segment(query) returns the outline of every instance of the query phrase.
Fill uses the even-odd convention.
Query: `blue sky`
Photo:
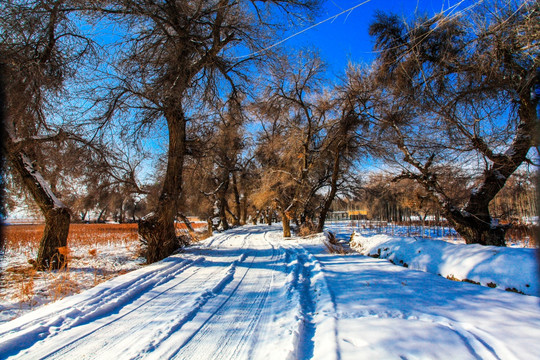
[[[454,5],[459,4],[458,9],[462,9],[469,5],[480,1],[469,0],[465,1],[453,0],[372,0],[348,13],[342,15],[332,21],[328,21],[287,41],[283,46],[302,47],[311,47],[318,48],[323,59],[328,63],[330,72],[336,75],[342,74],[349,61],[356,63],[370,63],[374,57],[372,49],[373,42],[368,33],[369,24],[373,21],[376,10],[389,11],[409,19],[413,16],[416,10],[422,13],[433,14]],[[356,5],[365,2],[365,0],[326,0],[323,6],[323,10],[317,20],[322,21]],[[288,36],[302,30],[302,28],[298,28],[289,30]]]
[[[373,21],[375,12],[379,10],[387,12],[391,12],[409,19],[413,17],[416,10],[422,13],[432,14],[460,3],[459,9],[484,0],[468,0],[464,1],[456,0],[375,0],[324,0],[323,9],[315,21],[317,23],[329,18],[361,3],[365,3],[357,8],[334,19],[323,23],[294,37],[279,46],[287,47],[293,51],[305,47],[318,50],[322,58],[328,65],[328,77],[342,76],[349,62],[358,63],[369,63],[374,59],[375,55],[372,50],[373,42],[368,33],[369,24]],[[152,136],[146,139],[146,147],[160,152],[164,150],[163,142],[166,138],[165,131],[155,131]],[[275,39],[277,43],[309,27],[310,24],[289,29],[281,39]],[[258,124],[253,124],[249,127],[249,131],[254,131],[258,128]]]

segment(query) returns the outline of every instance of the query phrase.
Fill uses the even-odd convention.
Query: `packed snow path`
[[[438,276],[393,265],[387,261],[362,256],[327,254],[320,238],[283,240],[279,227],[251,226],[232,230],[215,236],[163,261],[114,279],[85,292],[44,307],[0,326],[0,358],[35,359],[41,358],[62,359],[172,359],[378,359],[385,358],[534,359],[540,354],[540,310],[538,297],[520,295],[464,283],[453,282]]]

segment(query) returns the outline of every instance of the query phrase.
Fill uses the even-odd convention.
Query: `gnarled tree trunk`
[[[238,226],[243,225],[242,220],[242,210],[240,193],[238,187],[237,180],[235,172],[232,172],[232,180],[234,199],[234,218],[233,216],[234,221],[233,226]]]
[[[67,250],[67,240],[70,222],[70,215],[69,210],[55,195],[40,173],[34,167],[32,162],[24,152],[17,147],[10,134],[6,138],[7,152],[10,162],[13,167],[21,177],[24,184],[41,210],[45,218],[45,229],[39,245],[38,256],[35,263],[36,268],[43,270],[53,270],[62,268],[67,265],[66,251],[62,251],[62,249]]]
[[[67,264],[67,251],[63,251],[63,249],[67,250],[67,239],[69,231],[70,221],[70,215],[68,210],[65,206],[58,208],[53,208],[49,210],[44,214],[46,222],[43,235],[39,247],[37,260],[36,260],[38,268],[43,269],[59,269],[65,267]]]
[[[147,263],[152,263],[163,259],[171,255],[174,251],[180,247],[180,243],[176,235],[174,224],[174,218],[169,215],[167,210],[166,212],[159,214],[155,214],[140,221],[138,230],[139,234],[146,246],[146,255]]]
[[[448,221],[451,223],[454,228],[464,239],[467,244],[475,244],[499,246],[504,247],[505,246],[505,236],[508,226],[504,226],[496,224],[492,224],[492,219],[486,207],[485,211],[472,213],[465,212],[466,216],[460,211],[452,209],[444,209],[443,213]]]
[[[147,247],[147,262],[152,263],[163,259],[169,256],[177,249],[183,245],[180,240],[176,235],[174,221],[179,208],[179,202],[182,189],[182,175],[186,145],[186,120],[182,109],[180,105],[172,102],[165,112],[169,133],[169,145],[167,167],[162,190],[154,214],[143,219],[139,223],[139,235]]]
[[[282,211],[281,214],[282,218],[283,232],[283,237],[291,237],[290,221],[290,217],[288,215],[285,211]]]
[[[462,212],[458,213],[445,209],[448,220],[453,223],[456,230],[464,238],[467,243],[475,243],[486,245],[505,246],[505,236],[508,226],[494,224],[489,211],[489,204],[504,186],[507,180],[526,159],[529,150],[533,144],[533,136],[537,120],[535,102],[531,101],[530,94],[525,94],[521,97],[519,111],[520,123],[513,141],[504,154],[489,154],[493,164],[485,171],[483,181],[471,194],[467,205]],[[477,141],[476,145],[485,152],[487,147],[483,142]]]

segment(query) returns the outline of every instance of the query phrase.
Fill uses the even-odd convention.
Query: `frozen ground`
[[[94,243],[76,245],[70,248],[69,257],[69,267],[63,270],[37,273],[28,263],[28,259],[36,258],[37,245],[29,244],[22,248],[7,249],[4,257],[0,259],[0,312],[0,324],[13,319],[46,304],[85,290],[120,274],[126,273],[142,267],[145,259],[138,256],[138,243],[124,239],[117,239],[109,242],[101,240]]]
[[[34,359],[38,358],[71,359],[105,358],[194,359],[406,359],[534,359],[540,352],[540,309],[538,297],[521,295],[466,283],[451,281],[436,275],[394,265],[388,261],[355,254],[349,255],[328,254],[321,235],[306,239],[282,240],[279,227],[251,226],[236,229],[217,235],[160,262],[115,278],[84,292],[45,306],[0,326],[0,358]]]
[[[532,248],[502,247],[476,245],[456,244],[438,240],[382,235],[384,234],[364,235],[355,233],[350,243],[351,247],[362,254],[389,260],[396,264],[412,269],[425,271],[443,276],[452,280],[465,281],[503,290],[518,292],[529,295],[540,295],[538,275],[537,250]]]

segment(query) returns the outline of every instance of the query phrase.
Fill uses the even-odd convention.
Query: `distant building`
[[[352,210],[347,212],[350,218],[350,220],[363,220],[367,219],[368,211],[366,210]]]
[[[327,220],[333,221],[346,220],[362,220],[367,219],[368,211],[366,210],[347,210],[345,211],[333,211],[329,212],[327,216]]]

